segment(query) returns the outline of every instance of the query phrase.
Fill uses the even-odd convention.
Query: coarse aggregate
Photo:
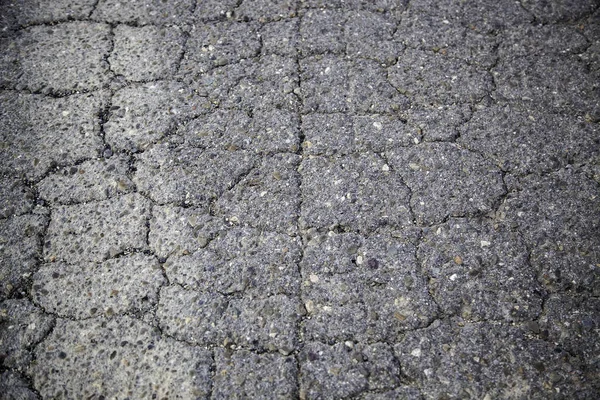
[[[65,399],[410,399],[600,399],[600,2],[596,0],[0,0],[0,398],[14,400]]]

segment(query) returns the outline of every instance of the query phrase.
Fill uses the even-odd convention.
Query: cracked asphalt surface
[[[0,0],[0,396],[4,399],[165,399],[600,399],[600,1],[596,0],[138,0]]]

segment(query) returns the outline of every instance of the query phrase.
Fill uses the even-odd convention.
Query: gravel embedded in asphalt
[[[599,399],[600,251],[600,3],[596,0],[152,0],[123,2],[115,0],[2,1],[0,17],[0,397],[11,399],[149,398],[168,399]]]

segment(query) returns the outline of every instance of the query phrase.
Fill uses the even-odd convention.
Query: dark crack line
[[[302,165],[305,156],[304,151],[304,144],[306,140],[306,136],[302,128],[302,117],[300,112],[304,107],[304,102],[301,95],[302,77],[302,70],[300,62],[300,50],[296,45],[295,52],[296,73],[298,78],[297,83],[297,88],[293,92],[299,101],[297,113],[298,129],[298,146],[297,153],[300,158],[296,171],[298,175],[299,199],[297,207],[298,214],[295,220],[302,247],[300,257],[296,264],[299,278],[299,282],[298,299],[301,307],[304,311],[298,320],[296,324],[295,330],[298,340],[299,347],[296,351],[294,356],[297,368],[296,383],[298,396],[302,396],[302,378],[303,374],[302,365],[299,355],[303,348],[304,338],[303,332],[304,322],[308,316],[303,297],[303,277],[302,264],[306,254],[307,244],[305,241],[301,225],[302,211],[304,198],[301,190],[303,183],[303,176],[301,170]],[[299,1],[296,5],[295,15],[298,15],[298,22],[295,26],[300,37],[300,30],[300,26],[302,22],[302,16],[299,9],[300,6]]]
[[[5,92],[13,92],[18,94],[22,94],[39,96],[51,99],[60,99],[67,98],[73,96],[89,94],[102,93],[105,89],[101,87],[88,88],[82,89],[59,91],[54,90],[52,91],[47,91],[43,89],[37,90],[32,90],[28,88],[21,88],[17,89],[13,87],[1,87],[0,91]]]
[[[101,0],[95,0],[94,4],[93,4],[91,9],[87,17],[90,21],[91,20],[93,15],[96,11],[99,5]]]

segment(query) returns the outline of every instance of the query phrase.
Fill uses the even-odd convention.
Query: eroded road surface
[[[55,0],[1,0],[0,13],[0,397],[10,399],[591,399],[600,398],[600,7],[599,0],[329,0]]]

